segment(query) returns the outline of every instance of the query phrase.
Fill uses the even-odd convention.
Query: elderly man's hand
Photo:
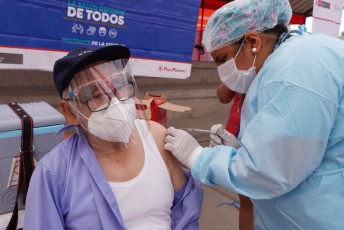
[[[165,138],[166,143],[164,147],[165,149],[170,151],[181,163],[185,165],[191,169],[193,163],[199,155],[203,149],[198,143],[190,134],[185,131],[178,129],[173,128],[175,127],[169,127],[167,130],[167,135],[166,140]]]
[[[213,125],[211,128],[210,140],[210,144],[209,147],[213,147],[217,145],[220,145],[231,146],[236,149],[238,149],[240,146],[238,141],[236,138],[236,137],[226,130],[224,128],[221,124],[216,124],[218,125]]]

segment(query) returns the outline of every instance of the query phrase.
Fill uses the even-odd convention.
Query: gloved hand
[[[185,165],[191,169],[193,163],[199,155],[203,149],[198,143],[190,134],[185,131],[178,129],[173,128],[175,127],[169,127],[167,130],[166,144],[164,146],[165,149],[170,151],[181,163]]]
[[[221,124],[216,124],[218,125],[213,125],[211,128],[210,139],[210,143],[209,147],[213,147],[217,145],[220,145],[231,146],[236,149],[238,149],[240,146],[238,141],[235,136],[226,130],[224,128]]]

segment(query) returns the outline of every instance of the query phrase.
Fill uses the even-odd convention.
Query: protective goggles
[[[75,100],[75,102],[85,105],[92,112],[97,112],[105,110],[109,107],[113,98],[117,98],[120,101],[125,101],[133,97],[136,93],[136,88],[134,78],[130,70],[129,65],[126,65],[128,59],[120,59],[117,60],[106,62],[96,65],[91,66],[78,72],[72,80],[69,86],[69,98],[64,98],[64,100]]]

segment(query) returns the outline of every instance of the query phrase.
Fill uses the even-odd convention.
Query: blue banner
[[[0,20],[2,25],[0,32],[0,47],[11,47],[53,51],[69,51],[80,46],[93,46],[100,47],[115,44],[123,44],[131,49],[131,56],[137,58],[191,63],[192,55],[200,4],[200,0],[107,0],[99,1],[91,0],[85,1],[63,0],[0,0]]]

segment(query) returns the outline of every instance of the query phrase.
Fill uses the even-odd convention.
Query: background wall
[[[158,95],[164,93],[170,103],[192,107],[192,110],[182,113],[168,111],[167,116],[167,127],[172,126],[179,128],[190,128],[209,129],[214,124],[222,123],[225,126],[229,113],[230,105],[222,105],[218,100],[216,94],[217,87],[220,83],[216,66],[213,62],[193,62],[191,75],[189,79],[185,80],[155,78],[135,76],[142,99],[145,92]],[[58,103],[60,99],[54,86],[52,73],[40,71],[6,70],[0,70],[0,104],[8,103],[13,101],[22,102],[45,101],[61,112]],[[238,230],[238,217],[239,211],[234,207],[230,205],[224,205],[217,207],[220,203],[228,203],[239,200],[237,194],[223,188],[207,186],[204,185],[204,197],[202,211],[200,221],[200,230],[206,230],[210,229],[215,230],[229,229]],[[199,142],[204,147],[209,145],[209,134],[203,133],[191,133]],[[73,132],[72,130],[65,134],[69,134]]]
[[[193,110],[182,113],[168,111],[167,118],[167,125],[173,125],[181,119],[187,124],[195,124],[195,128],[209,128],[204,122],[196,125],[198,119],[215,121],[225,124],[229,111],[230,105],[222,105],[218,100],[216,94],[217,87],[220,83],[217,72],[216,65],[212,62],[193,62],[192,66],[191,77],[185,80],[177,79],[169,79],[135,76],[139,91],[142,98],[146,92],[157,95],[161,94],[165,94],[168,102],[180,105],[190,106]],[[19,102],[45,101],[61,112],[58,103],[60,99],[54,85],[52,73],[48,72],[31,70],[0,70],[0,104],[8,103],[14,101]]]

